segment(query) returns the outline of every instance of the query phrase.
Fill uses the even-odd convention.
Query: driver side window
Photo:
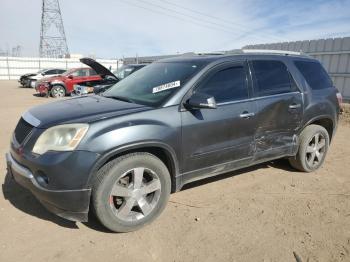
[[[214,97],[217,103],[221,103],[240,100],[249,98],[248,92],[246,72],[243,65],[239,65],[226,68],[216,72],[201,84],[195,91],[196,92],[203,93]]]

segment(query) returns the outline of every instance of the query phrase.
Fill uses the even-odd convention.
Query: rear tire
[[[150,223],[157,218],[166,206],[171,190],[171,181],[169,171],[162,161],[153,155],[148,153],[140,152],[125,155],[117,158],[104,165],[97,173],[92,186],[92,208],[100,223],[110,230],[116,232],[127,232],[134,231]]]
[[[300,136],[300,140],[298,152],[296,156],[289,158],[289,162],[291,166],[298,170],[305,172],[312,172],[316,170],[321,167],[325,159],[329,146],[329,135],[327,131],[324,127],[317,125],[309,125],[301,132]]]

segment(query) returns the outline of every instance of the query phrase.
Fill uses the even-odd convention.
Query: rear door
[[[188,173],[208,167],[213,167],[219,170],[225,169],[225,166],[220,166],[220,164],[226,164],[234,162],[238,165],[243,165],[249,163],[252,159],[254,148],[255,119],[254,115],[255,111],[255,102],[250,99],[250,79],[246,62],[238,62],[234,63],[229,63],[219,66],[214,69],[194,88],[194,92],[200,92],[214,97],[217,103],[217,109],[192,109],[181,112],[182,124],[182,148],[183,168],[182,173]],[[195,172],[187,175],[185,179],[191,180],[192,176],[196,176]]]
[[[302,95],[295,82],[286,65],[283,61],[270,59],[259,59],[248,62],[253,73],[254,85],[254,94],[257,104],[257,113],[256,118],[257,124],[257,128],[255,136],[256,147],[255,160],[260,160],[266,158],[272,158],[291,154],[294,145],[296,141],[296,133],[301,124],[303,109],[303,102]]]

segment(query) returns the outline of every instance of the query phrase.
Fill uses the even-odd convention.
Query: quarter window
[[[261,60],[257,60],[252,62],[253,67],[257,84],[255,89],[258,96],[264,96],[285,93],[295,91],[295,85],[292,89],[291,81],[291,77],[289,73],[285,64],[279,61]]]
[[[302,61],[295,61],[295,64],[298,69],[301,73],[307,82],[310,87],[315,90],[328,88],[333,86],[332,82],[330,78],[325,70],[320,63],[316,62]]]
[[[201,85],[197,88],[195,92],[203,93],[214,97],[217,103],[221,103],[226,102],[238,100],[247,99],[248,97],[247,81],[245,69],[243,66],[235,66],[228,68],[224,69],[217,72]]]

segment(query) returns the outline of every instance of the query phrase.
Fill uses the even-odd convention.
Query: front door
[[[250,80],[248,76],[247,66],[245,62],[230,63],[219,66],[214,69],[195,87],[193,92],[197,92],[209,95],[215,98],[217,105],[217,109],[192,109],[181,112],[182,124],[182,149],[183,170],[180,171],[190,176],[195,173],[208,167],[212,167],[212,171],[222,171],[226,165],[236,161],[240,164],[246,164],[250,162],[254,151],[255,116],[255,102],[250,100]]]

